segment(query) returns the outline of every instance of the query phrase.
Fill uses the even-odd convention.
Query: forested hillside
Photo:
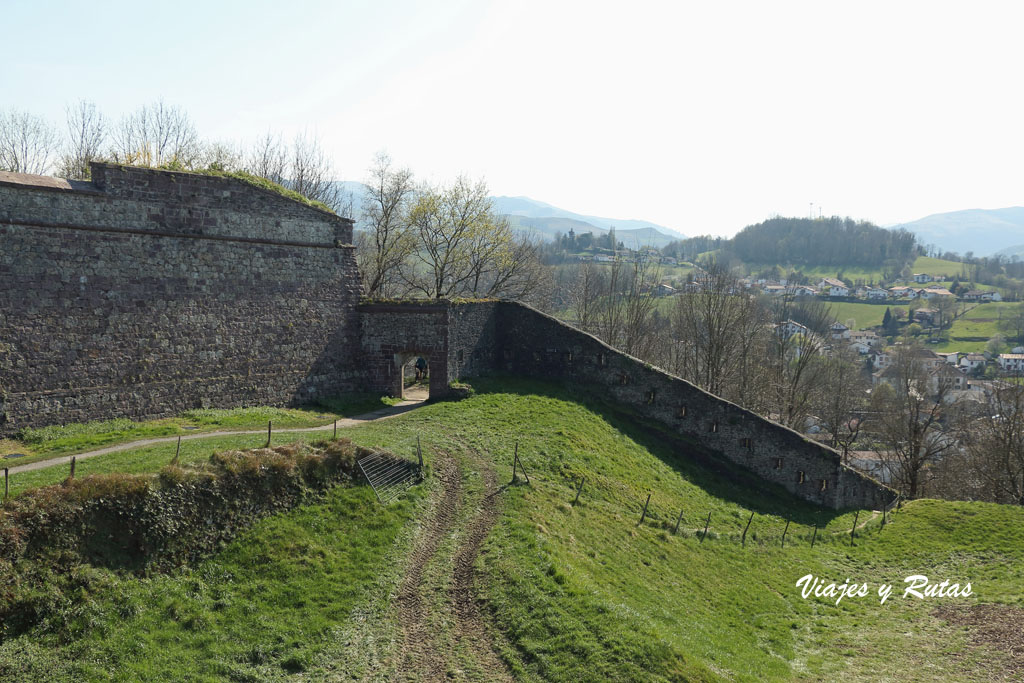
[[[843,265],[884,265],[887,261],[906,262],[915,256],[915,237],[907,231],[884,229],[868,222],[859,222],[852,219],[835,217],[814,219],[776,217],[743,229],[731,240],[731,251],[742,261],[752,263],[785,263],[822,266]]]

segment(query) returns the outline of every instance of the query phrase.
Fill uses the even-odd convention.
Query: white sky
[[[890,224],[942,211],[1024,205],[1024,43],[1021,34],[1024,4],[975,2],[585,2],[355,1],[98,3],[0,0],[6,59],[0,69],[0,108],[26,109],[62,123],[64,105],[84,96],[113,118],[160,97],[189,111],[204,137],[248,142],[269,129],[289,136],[304,129],[318,133],[345,180],[360,180],[379,149],[427,180],[442,181],[461,173],[486,177],[493,194],[524,195],[581,213],[648,220],[691,234],[728,234],[774,214],[805,215],[812,209]]]

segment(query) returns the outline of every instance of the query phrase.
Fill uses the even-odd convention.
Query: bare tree
[[[59,144],[59,136],[55,129],[43,118],[24,111],[10,110],[5,112],[0,112],[0,170],[19,173],[38,174],[45,174],[50,170],[52,161]]]
[[[416,245],[409,216],[416,196],[412,170],[404,168],[394,168],[388,155],[380,152],[375,159],[366,183],[361,216],[362,228],[357,238],[357,259],[365,293],[369,296],[392,296],[400,280],[398,276],[401,268],[411,256]]]
[[[111,157],[119,163],[156,167],[169,166],[185,169],[192,169],[201,161],[202,147],[196,128],[184,109],[159,100],[151,105],[146,105],[121,120],[112,133]]]
[[[208,169],[231,172],[239,171],[245,169],[245,152],[237,145],[231,142],[217,141],[203,144],[200,165]]]
[[[931,373],[924,361],[921,346],[907,345],[899,348],[894,355],[893,364],[886,370],[885,381],[874,388],[872,394],[872,409],[874,416],[872,430],[876,444],[875,449],[881,461],[905,495],[913,499],[919,495],[923,484],[922,476],[926,468],[956,448],[955,426],[950,423],[954,414],[946,404],[954,385],[940,373]]]
[[[745,292],[735,277],[723,264],[709,264],[699,280],[688,284],[689,291],[676,297],[671,317],[676,352],[673,371],[713,394],[724,395],[732,389],[743,398],[749,400],[748,383],[755,373],[755,366],[763,363],[763,358],[754,349],[761,349],[757,338],[765,331],[763,313],[756,301]]]
[[[73,179],[88,179],[90,175],[90,162],[100,159],[107,135],[107,127],[105,119],[94,103],[80,99],[76,104],[66,106],[66,116],[67,136],[57,175]]]
[[[994,502],[1024,505],[1024,389],[1021,385],[997,382],[989,397],[986,410],[972,422],[966,432],[966,442],[970,468],[981,484],[986,498]]]
[[[351,216],[353,212],[352,199],[348,193],[344,192],[336,181],[333,164],[323,149],[317,137],[303,133],[296,136],[291,152],[291,160],[288,178],[284,186],[301,194],[311,200],[321,202],[340,215]]]
[[[602,289],[601,270],[588,260],[576,267],[573,280],[568,289],[567,296],[569,307],[575,318],[578,327],[587,332],[594,332],[595,328],[598,302]]]
[[[269,132],[258,139],[249,152],[245,164],[245,169],[252,174],[283,186],[286,182],[289,154],[279,135],[274,135]]]
[[[832,319],[828,309],[820,300],[806,300],[795,303],[784,298],[776,304],[773,311],[774,329],[772,351],[769,360],[775,399],[773,412],[777,415],[780,422],[792,428],[801,429],[815,402],[825,370],[821,355]],[[800,332],[792,332],[792,323],[802,324],[803,328]]]
[[[858,438],[865,424],[863,408],[866,402],[866,392],[868,385],[861,368],[857,354],[845,346],[833,351],[823,360],[822,389],[816,411],[823,427],[830,437],[830,445],[841,452],[844,463],[848,461],[849,452],[853,444]]]

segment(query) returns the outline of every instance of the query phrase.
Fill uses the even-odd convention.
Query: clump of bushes
[[[345,440],[306,445],[297,444],[245,451],[214,452],[206,463],[193,466],[168,465],[155,475],[106,474],[66,480],[63,484],[30,490],[0,507],[0,576],[7,577],[0,584],[0,639],[10,637],[67,610],[67,605],[98,581],[96,568],[145,574],[191,563],[215,551],[243,529],[264,516],[316,500],[330,487],[356,479],[358,459],[372,452]]]

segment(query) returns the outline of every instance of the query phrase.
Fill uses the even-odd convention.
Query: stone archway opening
[[[431,398],[431,385],[434,384],[431,375],[432,366],[430,353],[425,351],[410,350],[395,354],[394,361],[394,367],[398,369],[395,380],[394,395],[405,400],[426,400]]]

